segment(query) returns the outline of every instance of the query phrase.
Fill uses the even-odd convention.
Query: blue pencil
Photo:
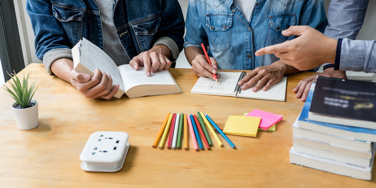
[[[193,128],[195,133],[198,144],[200,149],[203,150],[204,150],[203,145],[201,141],[200,135],[199,135],[195,121],[191,113],[190,117],[192,125]]]
[[[209,121],[222,136],[230,145],[233,149],[236,149],[236,147],[231,141],[223,132],[214,122],[206,113],[205,116]]]

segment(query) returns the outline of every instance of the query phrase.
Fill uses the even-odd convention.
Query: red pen
[[[201,43],[201,46],[203,50],[207,60],[210,66],[211,65],[212,67],[212,64],[210,60],[205,47],[203,43]],[[213,73],[213,76],[217,83],[218,83],[218,78],[217,80],[216,74]]]

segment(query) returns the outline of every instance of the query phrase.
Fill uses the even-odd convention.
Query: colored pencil
[[[179,126],[179,121],[180,115],[181,114],[177,113],[175,123],[173,137],[172,144],[171,148],[172,146],[172,149],[176,149],[177,139],[178,130]]]
[[[202,144],[200,136],[198,132],[197,127],[195,123],[195,121],[192,115],[190,115],[192,126],[194,130],[196,138],[197,141],[200,149],[203,150],[204,150],[204,148]]]
[[[189,115],[187,115],[187,119],[190,131],[191,138],[193,143],[193,145],[196,151],[199,151],[197,143],[195,136],[195,133],[192,125],[191,120]]]
[[[179,123],[179,127],[178,132],[177,143],[176,148],[179,149],[181,148],[182,135],[183,127],[183,122],[184,114],[182,113],[180,114]]]
[[[207,141],[209,145],[210,146],[214,145],[212,143],[212,141],[208,132],[206,128],[202,118],[199,112],[197,112],[197,117],[201,126],[202,129],[205,135]]]
[[[154,148],[156,148],[159,141],[164,130],[166,126],[166,124],[169,118],[170,114],[171,113],[168,113],[165,118],[164,122],[163,122],[161,127],[155,140],[152,146]]]
[[[161,141],[159,143],[159,148],[162,149],[163,149],[164,145],[165,145],[165,141],[170,128],[172,117],[174,115],[170,114],[169,117],[168,121],[166,125],[166,128],[164,130]]]
[[[230,145],[233,149],[236,149],[236,147],[231,141],[223,132],[214,122],[207,114],[205,115],[206,117],[209,121],[216,129],[222,136]]]
[[[214,130],[212,126],[206,118],[204,114],[201,112],[200,111],[201,116],[203,119],[206,125],[212,134],[219,145],[221,147],[223,147],[224,146],[222,142],[219,138],[215,131]]]
[[[184,139],[183,146],[185,150],[189,150],[188,141],[188,131],[187,118],[185,113],[184,115],[184,119],[183,117],[184,124],[184,128],[183,135],[184,133],[183,141]]]
[[[193,114],[194,119],[198,129],[203,142],[205,146],[209,151],[210,149],[210,147],[208,143],[204,133],[198,120],[195,114]]]
[[[208,55],[205,47],[203,43],[201,43],[201,46],[205,55],[206,58],[210,66],[212,66],[212,64]],[[217,80],[216,74],[212,73],[213,75],[213,77],[216,81],[218,84],[218,78]]]
[[[176,114],[174,113],[172,118],[170,131],[169,133],[169,137],[167,147],[169,149],[171,149],[172,142],[173,138],[174,126],[175,126]]]

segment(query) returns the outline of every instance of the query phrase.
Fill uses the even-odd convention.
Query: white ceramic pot
[[[30,101],[36,104],[34,106],[22,109],[15,108],[15,106],[19,103],[13,103],[12,106],[17,123],[18,127],[21,129],[26,130],[33,129],[37,127],[39,122],[38,121],[38,104],[36,100],[34,100]]]

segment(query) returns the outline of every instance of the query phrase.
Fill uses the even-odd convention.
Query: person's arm
[[[62,58],[72,58],[70,51],[71,46],[68,40],[64,31],[59,22],[54,16],[52,12],[52,6],[50,1],[46,0],[42,0],[38,1],[34,0],[28,0],[26,3],[26,9],[30,17],[32,26],[35,36],[35,48],[37,57],[42,60],[48,72],[52,75],[51,67],[52,63],[56,60]],[[61,53],[50,53],[49,57],[44,57],[47,52],[50,52],[54,50]]]
[[[369,0],[353,0],[349,1],[339,0],[331,0],[329,5],[328,12],[328,19],[329,23],[325,30],[324,34],[334,39],[343,38],[355,39],[361,28],[362,27],[366,12],[368,6]]]
[[[52,5],[50,1],[44,0],[37,1],[35,0],[28,0],[25,6],[30,17],[35,36],[36,56],[40,59],[42,59],[47,70],[50,74],[54,74],[60,78],[70,83],[86,97],[94,99],[99,98],[106,99],[110,99],[115,95],[118,90],[119,86],[112,86],[112,80],[110,76],[97,69],[93,77],[86,74],[78,73],[73,70],[72,56],[70,51],[71,45],[64,31],[59,22],[52,13]]]
[[[201,42],[206,46],[208,46],[208,39],[206,33],[204,29],[204,25],[200,19],[199,12],[197,8],[196,0],[190,0],[187,13],[186,28],[186,33],[184,46],[185,48],[185,54],[188,61],[191,65],[192,69],[196,76],[208,77],[214,79],[213,74],[217,73],[217,62],[213,57],[209,57],[212,64],[211,67],[207,61],[201,46]],[[217,74],[217,77],[221,76]]]
[[[363,72],[376,72],[376,41],[353,40],[347,39],[343,39],[339,54],[340,54],[339,58],[336,58],[336,66],[340,70],[365,71]]]

